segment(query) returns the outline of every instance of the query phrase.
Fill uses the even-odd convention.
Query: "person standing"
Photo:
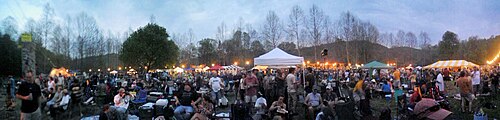
[[[443,94],[445,90],[444,79],[443,74],[442,76],[441,72],[438,71],[438,74],[436,78],[437,83],[436,81],[436,87],[437,85],[440,93],[441,94]]]
[[[57,84],[57,86],[62,86],[64,89],[64,78],[60,72],[59,74]]]
[[[476,67],[475,66],[473,73],[472,72],[472,77],[473,93],[476,97],[478,92],[479,94],[480,86],[481,78],[479,69]]]
[[[401,79],[400,75],[401,77],[401,72],[396,68],[395,67],[393,75],[394,77],[394,87],[397,88],[401,88],[401,84],[400,77]]]
[[[312,68],[308,67],[310,68],[307,68],[307,75],[305,76],[306,84],[305,82],[306,86],[305,91],[308,93],[312,92],[313,86],[315,85],[315,81],[316,81],[314,76]]]
[[[212,73],[211,76],[210,80],[209,81],[209,85],[210,85],[212,89],[211,96],[213,103],[216,103],[216,105],[220,105],[218,103],[218,99],[221,98],[220,90],[223,88],[224,84],[221,79],[222,78],[220,78]]]
[[[257,91],[259,84],[258,85],[258,80],[255,74],[258,70],[255,69],[251,71],[253,72],[248,72],[248,74],[243,83],[245,87],[246,91],[245,92],[245,102],[248,103],[254,103],[256,101],[257,97]]]
[[[472,104],[474,97],[472,93],[473,93],[472,87],[471,83],[472,84],[471,80],[467,77],[466,78],[466,74],[463,70],[461,73],[460,71],[460,76],[457,81],[457,86],[458,86],[460,90],[461,102],[461,111],[464,112],[465,112],[465,102],[466,102],[470,103],[468,105],[469,108],[468,111],[471,112],[472,112]]]
[[[40,101],[43,101],[43,96],[41,95],[41,91],[40,86],[34,83],[33,73],[30,69],[26,74],[25,76],[25,80],[26,81],[22,82],[16,95],[16,97],[22,100],[21,109],[21,115],[20,119],[23,120],[36,120],[41,118],[41,113],[39,108],[40,104]]]
[[[297,89],[295,84],[296,84],[295,70],[294,68],[290,68],[289,70],[289,74],[286,76],[286,80],[288,96],[288,105],[290,105],[289,109],[290,108],[292,108],[292,109],[296,107],[297,97]],[[290,111],[293,113],[296,111],[292,110]]]
[[[490,76],[493,89],[495,95],[497,92],[498,86],[500,79],[500,75],[497,71],[495,68]]]

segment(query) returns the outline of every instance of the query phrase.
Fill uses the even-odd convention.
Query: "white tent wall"
[[[254,58],[254,65],[257,66],[269,66],[270,68],[274,67],[279,68],[294,66],[302,66],[303,69],[304,65],[304,58],[302,57],[296,56],[289,54],[282,50],[278,48],[276,48],[256,58]],[[305,77],[302,77],[302,82],[305,83],[305,79]],[[305,70],[302,70],[302,75],[305,75]],[[304,83],[304,88],[305,86],[305,84]]]

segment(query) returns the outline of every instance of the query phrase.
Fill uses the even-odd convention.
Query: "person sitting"
[[[126,93],[124,88],[121,88],[117,91],[119,92],[114,98],[114,106],[111,106],[115,109],[120,113],[118,118],[121,119],[126,119],[127,117],[126,111],[127,111],[129,105],[130,95],[129,95]]]
[[[46,106],[49,107],[61,101],[63,96],[62,87],[57,87],[57,90],[54,94],[51,99],[47,99],[50,101],[47,101]]]
[[[308,111],[308,113],[310,117],[310,119],[314,119],[315,113],[314,115],[315,111],[320,110],[320,106],[322,103],[321,99],[322,101],[321,95],[317,92],[318,90],[317,86],[313,91],[306,96],[305,101],[306,104],[308,108],[309,113]]]
[[[392,90],[391,85],[390,86],[388,81],[384,81],[383,83],[384,83],[382,86],[382,96],[391,95],[392,94]]]
[[[61,101],[49,106],[49,109],[51,114],[50,114],[52,118],[56,119],[56,111],[65,111],[67,109],[70,99],[70,95],[68,93],[67,89],[64,89],[62,92],[63,96],[64,95],[61,100]]]
[[[336,93],[334,93],[331,86],[327,86],[326,89],[326,91],[324,95],[323,93],[323,98],[322,96],[324,102],[325,102],[327,107],[331,109],[333,112],[334,110],[336,102],[337,104],[338,98],[338,97]]]
[[[265,110],[267,107],[267,102],[266,100],[260,92],[258,94],[259,99],[258,97],[257,99],[254,106],[256,110],[256,113],[253,118],[255,119],[253,120],[258,120],[263,119],[262,116],[263,118],[262,114],[263,116],[266,112]]]
[[[274,117],[273,116],[273,120],[284,120],[285,118],[285,114],[287,113],[286,108],[286,104],[284,102],[284,96],[280,95],[277,101],[274,101],[269,109],[269,110]]]
[[[194,111],[195,101],[200,98],[198,98],[198,94],[191,90],[191,86],[188,84],[184,84],[183,90],[179,91],[175,96],[174,94],[174,98],[176,101],[176,103],[174,104],[179,105],[175,108],[174,112],[174,116],[178,119],[183,120],[185,120],[191,117],[190,116]]]
[[[192,120],[209,120],[209,116],[211,116],[213,111],[213,105],[210,101],[210,97],[206,96],[204,96],[202,100],[201,98],[201,102],[199,101],[195,102],[195,110],[196,112],[191,119]]]
[[[323,108],[321,112],[317,115],[315,120],[333,120],[335,119],[335,115],[334,114],[333,109],[329,108]]]

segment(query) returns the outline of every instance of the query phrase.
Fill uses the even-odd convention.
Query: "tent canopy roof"
[[[361,67],[359,68],[366,69],[387,69],[394,68],[394,66],[389,66],[386,64],[376,61],[371,61],[373,62],[368,63]]]
[[[478,66],[478,65],[471,62],[469,62],[465,60],[447,60],[443,61],[438,61],[434,63],[424,67],[425,69],[432,68],[445,68],[462,67],[471,67]]]
[[[254,58],[254,65],[276,66],[287,66],[298,65],[303,64],[304,60],[304,58],[302,57],[295,56],[287,53],[284,51],[278,48],[275,48],[269,52],[260,56],[256,58]]]

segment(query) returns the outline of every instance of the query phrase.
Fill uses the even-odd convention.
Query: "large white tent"
[[[260,56],[256,58],[254,58],[254,65],[271,66],[289,66],[302,65],[304,62],[304,58],[302,57],[300,57],[289,54],[282,50],[278,48],[275,48],[269,52]]]

